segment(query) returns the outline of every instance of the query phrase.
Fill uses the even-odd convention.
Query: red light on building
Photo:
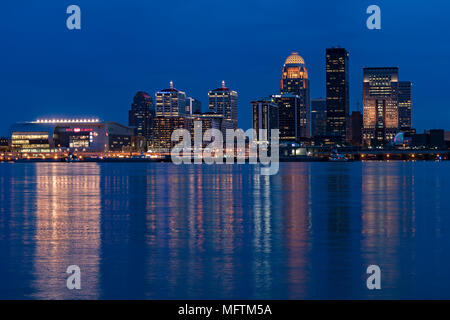
[[[91,128],[66,128],[65,131],[68,132],[76,132],[74,133],[83,132],[91,132],[94,130]]]

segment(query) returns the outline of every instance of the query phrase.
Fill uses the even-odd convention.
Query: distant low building
[[[438,148],[438,149],[447,147],[446,146],[445,139],[444,130],[440,129],[432,129],[428,131],[429,137],[429,147],[434,148]]]
[[[442,149],[446,149],[447,147],[444,130],[440,129],[432,129],[420,134],[412,134],[412,146],[418,148],[423,148]]]
[[[0,137],[0,151],[3,152],[9,151],[10,147],[10,142],[9,138],[5,137]]]
[[[22,152],[55,152],[64,150],[94,152],[122,151],[124,147],[130,147],[134,133],[134,129],[115,122],[101,122],[97,119],[52,119],[50,120],[39,120],[31,122],[19,123],[12,126],[11,131],[11,147],[13,151]]]
[[[446,142],[450,142],[450,131],[446,131],[444,134],[444,138]]]

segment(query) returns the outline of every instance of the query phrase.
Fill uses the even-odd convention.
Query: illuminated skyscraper
[[[363,141],[368,144],[381,144],[387,142],[392,141],[398,131],[399,125],[398,102],[398,67],[391,67],[389,68],[364,68],[363,71]]]
[[[310,113],[311,109],[310,102],[310,86],[308,76],[308,72],[304,60],[297,52],[293,52],[286,60],[282,69],[282,77],[280,83],[281,96],[278,97],[274,96],[279,105],[279,113],[280,135],[280,140],[299,140],[302,138],[310,138],[311,134],[311,124]]]
[[[152,127],[152,120],[155,115],[155,111],[152,99],[148,93],[139,90],[135,96],[129,112],[129,126],[134,127],[136,136],[143,137],[148,140],[151,139]]]
[[[411,130],[412,126],[412,93],[411,95],[412,87],[412,83],[409,81],[400,81],[398,85],[398,101],[399,123],[399,129],[402,131],[407,131]]]
[[[186,114],[186,94],[183,92],[178,90],[173,87],[173,83],[171,80],[169,88],[160,91],[156,93],[156,116],[182,116]]]
[[[237,114],[237,103],[238,95],[236,91],[231,90],[225,86],[225,82],[222,80],[222,86],[209,92],[208,94],[209,110],[214,113],[223,115],[224,119],[223,121],[224,129],[237,129],[238,125]]]
[[[327,136],[335,137],[332,139],[338,142],[343,142],[347,140],[346,133],[349,114],[349,54],[345,48],[328,48],[326,51],[326,86],[327,120]]]

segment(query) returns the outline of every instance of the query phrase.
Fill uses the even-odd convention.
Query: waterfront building
[[[202,147],[205,147],[213,141],[215,137],[211,137],[211,139],[205,139],[204,133],[208,130],[213,129],[222,130],[223,115],[219,114],[216,114],[212,112],[201,113],[186,117],[188,121],[187,124],[191,134],[192,143],[194,143],[194,137],[195,129],[200,130],[203,139],[203,143]],[[222,136],[225,138],[225,135]]]
[[[20,152],[54,152],[66,150],[71,151],[102,152],[113,151],[121,151],[126,147],[130,146],[134,133],[134,129],[115,122],[102,122],[97,119],[42,119],[31,122],[19,123],[12,126],[11,131],[11,146],[12,150]]]
[[[224,133],[226,129],[238,129],[237,110],[238,96],[237,92],[230,89],[225,85],[225,81],[222,81],[222,86],[208,92],[208,99],[209,111],[214,113],[223,115],[223,122],[222,124]]]
[[[381,145],[393,140],[399,128],[398,101],[398,67],[383,67],[381,68],[363,68],[363,142],[368,145]]]
[[[5,137],[0,137],[0,151],[3,152],[9,151],[10,146],[10,142],[9,138]]]
[[[412,146],[418,148],[447,149],[447,145],[445,137],[445,131],[442,129],[430,129],[421,134],[412,134]]]
[[[398,86],[398,103],[399,123],[399,127],[400,131],[404,131],[409,132],[412,127],[412,83],[409,81],[399,81]]]
[[[186,114],[186,96],[185,92],[175,89],[171,80],[168,88],[164,89],[156,93],[156,116],[161,117],[161,116],[178,117],[182,116]]]
[[[326,136],[327,132],[327,105],[325,99],[311,99],[311,129],[313,137],[317,137]]]
[[[151,140],[152,130],[153,125],[152,122],[155,115],[155,110],[151,96],[147,93],[142,91],[138,91],[134,98],[129,111],[129,126],[134,128],[135,132],[135,135],[133,139],[133,144],[136,150],[147,151],[147,143]]]
[[[196,99],[191,97],[187,97],[186,100],[186,114],[190,115],[197,114],[201,114],[202,112],[201,103],[200,101]]]
[[[291,141],[298,141],[303,138],[311,138],[311,122],[310,87],[307,69],[304,60],[297,52],[293,52],[285,61],[282,70],[282,77],[280,83],[280,96],[273,96],[277,102],[279,107],[280,140]]]
[[[269,97],[251,101],[252,107],[252,126],[255,131],[256,129],[257,140],[261,141],[265,140],[260,135],[260,130],[267,130],[267,134],[265,135],[266,141],[271,141],[271,129],[279,129],[279,116],[278,105],[273,97]]]
[[[189,130],[189,124],[187,116],[156,116],[153,122],[154,126],[153,136],[151,143],[151,150],[158,152],[166,153],[170,153],[170,151],[178,142],[172,142],[171,139],[172,132],[177,129],[184,129]]]
[[[279,129],[280,141],[291,142],[298,142],[305,138],[310,138],[310,128],[308,124],[307,114],[302,100],[300,96],[286,93],[282,95],[273,95],[271,96],[278,105],[279,117]]]
[[[347,141],[347,133],[349,113],[349,54],[345,48],[326,48],[326,94],[327,116],[327,135],[331,137],[337,142],[341,143]]]

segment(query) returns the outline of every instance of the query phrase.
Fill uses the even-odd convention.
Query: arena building
[[[98,152],[117,151],[122,151],[124,147],[130,147],[134,133],[134,129],[115,122],[102,122],[97,119],[43,119],[30,122],[18,123],[12,126],[11,131],[11,147],[13,151],[22,152],[56,152],[65,150],[72,151]]]

